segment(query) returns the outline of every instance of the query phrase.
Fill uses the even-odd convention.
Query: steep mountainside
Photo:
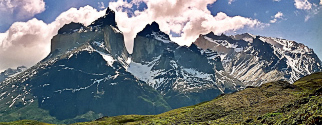
[[[211,31],[211,33],[205,35],[201,35],[195,42],[196,45],[201,48],[206,50],[207,49],[217,51],[220,56],[223,63],[223,66],[226,72],[248,85],[258,86],[265,82],[274,81],[282,79],[286,80],[292,83],[302,77],[306,75],[314,73],[322,70],[322,63],[313,50],[302,44],[282,39],[276,38],[257,36],[252,35],[247,33],[239,35],[231,36],[219,35],[221,36],[214,35]]]
[[[48,57],[36,65],[10,79],[6,80],[0,84],[0,121],[10,121],[24,119],[30,119],[44,121],[52,123],[70,123],[80,121],[89,121],[106,115],[111,116],[127,114],[155,114],[167,111],[171,109],[167,103],[159,93],[143,81],[141,81],[126,71],[128,54],[124,44],[123,35],[113,23],[110,24],[103,20],[113,20],[115,23],[115,17],[114,12],[108,9],[107,13],[104,17],[100,18],[91,25],[87,27],[81,24],[73,23],[68,24],[61,28],[56,36],[52,40],[51,52]],[[98,23],[101,19],[105,23]]]
[[[134,45],[132,57],[132,61],[129,66],[128,71],[141,80],[144,81],[164,95],[165,98],[172,108],[179,108],[179,107],[191,105],[210,100],[223,93],[233,92],[244,86],[237,80],[227,75],[223,69],[222,63],[217,52],[206,50],[202,50],[193,44],[189,47],[185,46],[180,46],[170,40],[169,36],[161,31],[160,32],[159,25],[155,22],[148,25],[140,32],[138,34],[134,40]],[[180,99],[180,102],[176,101]]]
[[[133,114],[153,115],[173,109],[208,101],[222,94],[232,93],[243,89],[249,85],[258,86],[265,82],[283,79],[287,81],[293,82],[303,76],[314,72],[321,71],[321,62],[312,50],[302,44],[280,39],[245,34],[233,36],[217,36],[212,33],[202,35],[190,46],[181,46],[171,41],[170,37],[159,29],[159,25],[155,22],[149,24],[135,37],[134,42],[133,54],[129,54],[126,49],[123,35],[116,24],[114,11],[107,9],[106,14],[98,19],[88,26],[78,23],[65,24],[51,40],[51,52],[47,57],[34,66],[18,74],[14,75],[0,83],[0,121],[8,121],[26,119],[36,120],[52,123],[70,123],[93,120],[103,116],[111,116]],[[224,117],[229,120],[231,113],[241,113],[245,106],[252,107],[248,114],[259,115],[272,111],[284,104],[283,100],[292,101],[298,97],[293,92],[301,90],[297,87],[281,81],[271,83],[258,88],[247,89],[239,94],[247,94],[246,98],[235,94],[225,96],[229,100],[217,101],[209,107],[202,107],[194,112],[194,107],[182,111],[178,109],[182,114],[190,113],[194,116],[201,113],[202,117],[191,117],[193,121],[198,122],[205,116],[216,119]],[[185,117],[178,116],[179,121],[172,117],[175,123],[183,121]],[[150,118],[150,116],[132,116],[141,119]],[[262,104],[268,110],[258,111]],[[245,118],[238,117],[234,122],[239,122]],[[166,122],[172,119],[166,114]],[[276,107],[268,107],[268,104],[274,104]],[[216,110],[223,114],[215,114]],[[251,102],[248,98],[255,98]],[[271,91],[270,85],[274,86]]]
[[[97,124],[177,124],[288,124],[305,124],[307,125],[322,124],[322,73],[316,73],[305,77],[295,82],[293,85],[285,81],[279,81],[267,83],[257,87],[248,87],[244,90],[230,94],[222,95],[208,102],[201,103],[197,105],[176,109],[157,115],[125,115],[113,117],[104,117],[91,122],[77,123],[76,124],[88,125]]]

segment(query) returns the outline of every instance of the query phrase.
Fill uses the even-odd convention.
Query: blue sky
[[[322,13],[320,12],[311,16],[308,20],[305,20],[306,16],[311,15],[313,10],[307,10],[297,9],[294,5],[294,1],[290,0],[281,0],[280,2],[276,2],[268,0],[247,0],[247,2],[237,0],[230,5],[229,5],[224,1],[217,1],[210,9],[212,13],[216,13],[221,11],[225,13],[230,16],[239,15],[254,18],[259,20],[265,23],[269,23],[272,18],[276,13],[281,12],[284,14],[283,19],[279,19],[276,23],[271,24],[263,29],[259,30],[255,29],[243,29],[236,32],[238,33],[247,32],[258,35],[283,38],[290,40],[293,40],[297,42],[303,43],[311,48],[322,58]],[[319,1],[317,0],[312,0],[311,3],[318,5]]]
[[[5,68],[23,65],[31,66],[46,56],[49,52],[50,40],[45,40],[50,38],[58,31],[56,31],[62,24],[71,21],[78,21],[84,23],[83,20],[91,19],[87,23],[100,16],[105,8],[111,5],[114,10],[118,11],[116,20],[120,28],[124,33],[129,44],[127,48],[132,46],[131,40],[135,34],[147,24],[153,21],[157,21],[160,25],[161,30],[172,34],[173,39],[183,43],[190,43],[200,34],[212,31],[216,33],[234,34],[238,34],[247,32],[256,35],[282,38],[295,41],[306,45],[313,49],[321,59],[322,57],[322,23],[321,0],[224,0],[202,0],[208,4],[203,4],[201,0],[191,2],[186,6],[190,6],[194,9],[187,11],[187,8],[181,9],[175,9],[182,7],[180,2],[180,4],[167,5],[168,2],[163,2],[159,0],[136,0],[136,2],[128,0],[125,2],[113,0],[114,1],[104,0],[22,0],[18,2],[14,0],[0,0],[0,16],[2,21],[0,23],[0,71]],[[45,29],[52,32],[43,37],[43,33],[36,34],[26,31],[21,31],[23,34],[39,38],[38,42],[28,42],[24,40],[11,38],[10,33],[17,30],[21,26],[27,25],[30,30],[38,25],[45,26],[39,29]],[[76,8],[75,12],[84,11],[79,8],[90,5],[87,12],[95,16],[87,17],[83,19],[75,17],[66,21],[63,20],[64,17],[63,12],[71,12],[70,8]],[[45,48],[41,55],[39,52],[28,52],[31,48],[36,46],[40,49]],[[200,29],[200,23],[196,24],[201,18],[206,20]],[[226,26],[224,21],[231,21],[236,25]],[[31,60],[26,61],[26,56],[35,55],[38,58],[27,58]],[[23,48],[28,55],[18,55]],[[12,25],[16,22],[24,22],[20,24]],[[11,57],[5,56],[9,53],[18,53],[16,54],[9,54]],[[169,12],[177,13],[169,16]],[[223,21],[218,21],[219,18],[226,19]],[[246,22],[237,25],[241,21]],[[185,12],[190,13],[184,16]],[[18,58],[11,58],[16,55]],[[208,26],[213,28],[204,28]]]

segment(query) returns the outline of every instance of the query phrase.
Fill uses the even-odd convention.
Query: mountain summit
[[[159,30],[157,23],[153,22],[150,26],[149,24],[139,33],[138,33],[134,40],[134,46],[132,56],[132,62],[129,64],[128,71],[140,80],[144,81],[162,94],[163,94],[166,100],[172,108],[177,108],[209,100],[223,93],[233,92],[244,87],[237,79],[231,77],[223,71],[222,64],[219,56],[216,52],[208,50],[206,51],[198,48],[194,44],[189,47],[185,46],[180,46],[172,41],[164,42],[167,40],[159,38],[164,38],[168,35]],[[181,99],[181,102],[176,101]]]
[[[143,36],[144,36],[152,34],[154,32],[160,32],[159,25],[155,22],[150,23],[152,24],[147,24],[145,28],[136,35]]]
[[[159,26],[159,24],[155,22],[150,23],[152,24],[147,24],[145,28],[136,35],[141,36],[149,38],[157,39],[165,42],[169,42],[171,41],[168,34],[164,33],[165,32],[160,31]]]
[[[231,93],[241,90],[250,85],[258,86],[265,82],[282,79],[292,82],[307,74],[322,70],[321,62],[312,50],[302,44],[291,41],[275,38],[256,36],[245,34],[233,36],[227,36],[223,34],[218,36],[213,33],[202,35],[190,46],[181,46],[171,40],[167,34],[161,31],[159,25],[155,22],[149,24],[135,36],[133,53],[129,54],[125,47],[123,34],[117,27],[115,20],[115,12],[108,8],[105,15],[101,17],[88,26],[77,23],[65,24],[51,40],[51,52],[47,57],[34,66],[0,83],[0,121],[8,121],[22,119],[34,119],[47,122],[65,124],[83,121],[89,121],[104,116],[111,116],[133,114],[151,115],[161,113],[173,109],[196,104],[210,100],[224,93]]]
[[[205,50],[209,49],[215,51],[217,51],[221,58],[225,71],[234,77],[238,79],[247,85],[258,86],[262,84],[267,82],[274,81],[282,79],[288,81],[292,83],[302,77],[322,70],[322,63],[313,50],[302,44],[287,40],[283,39],[269,37],[257,36],[247,33],[238,35],[230,36],[222,35],[218,36],[211,33],[204,35],[200,35],[198,39],[194,43],[199,47]]]
[[[101,26],[102,27],[110,25],[116,28],[118,28],[115,20],[115,12],[108,7],[106,11],[106,14],[102,17],[101,17],[93,22],[89,27],[97,26]]]
[[[67,24],[59,30],[62,31],[51,39],[51,53],[43,60],[34,66],[19,74],[5,81],[0,84],[1,90],[0,108],[1,116],[0,121],[9,121],[19,119],[36,119],[53,123],[67,124],[79,121],[89,121],[104,116],[112,116],[126,114],[155,114],[164,112],[170,110],[171,108],[161,95],[156,90],[126,71],[128,64],[129,55],[125,47],[123,34],[117,29],[115,21],[115,13],[108,9],[106,15],[100,18],[87,27],[77,23],[73,23]],[[14,112],[22,115],[11,115]]]

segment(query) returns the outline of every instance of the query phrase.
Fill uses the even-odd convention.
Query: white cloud
[[[133,40],[137,33],[143,29],[148,23],[155,21],[160,24],[160,29],[168,34],[172,31],[181,35],[181,37],[170,37],[181,45],[188,45],[196,39],[199,34],[204,34],[212,31],[217,34],[240,29],[246,27],[252,27],[261,26],[263,24],[256,20],[239,16],[231,17],[222,12],[217,13],[214,17],[207,8],[207,5],[215,2],[216,0],[195,1],[175,0],[177,1],[169,0],[136,0],[130,3],[119,0],[109,4],[112,9],[116,10],[116,20],[120,29],[124,34],[127,48],[131,51],[133,46]],[[14,68],[21,65],[30,66],[35,64],[45,57],[50,51],[50,42],[52,37],[57,34],[58,29],[65,24],[72,22],[79,22],[88,25],[95,20],[105,14],[105,10],[99,11],[90,6],[86,6],[78,9],[72,8],[62,13],[51,23],[47,24],[37,19],[32,19],[26,22],[16,22],[4,33],[0,33],[0,71],[10,67]],[[129,17],[127,12],[122,8],[129,8],[140,3],[145,2],[148,8],[142,11],[135,11],[131,17]]]
[[[228,4],[232,4],[232,2],[236,1],[234,0],[228,0]]]
[[[312,8],[313,9],[307,10],[307,15],[305,17],[305,21],[304,19],[305,22],[309,20],[309,19],[313,17],[320,12],[320,10],[322,7],[317,6],[319,5],[314,4],[313,3]]]
[[[36,19],[32,19],[27,22],[17,22],[13,24],[7,32],[1,34],[0,41],[0,71],[5,69],[9,67],[16,67],[22,65],[26,65],[30,66],[34,64],[39,61],[48,54],[49,50],[50,39],[48,39],[53,33],[49,26],[43,22]]]
[[[92,23],[94,21],[100,17],[105,15],[105,11],[107,10],[103,10],[99,11],[92,7],[88,5],[84,7],[80,7],[79,9],[73,8],[70,9],[62,13],[57,17],[53,23],[50,24],[54,25],[58,28],[62,27],[63,25],[72,22],[77,22],[85,24],[83,25],[88,25]]]
[[[278,20],[275,18],[271,20],[270,19],[270,23],[274,23]]]
[[[98,7],[101,9],[105,9],[106,8],[104,4],[104,2],[98,2]]]
[[[312,8],[312,4],[307,0],[294,0],[295,3],[294,4],[297,9],[308,10],[310,10]]]
[[[283,17],[283,13],[281,12],[279,12],[273,17],[278,18],[282,18]]]
[[[282,12],[278,12],[273,16],[271,17],[275,19],[270,20],[270,23],[276,23],[277,21],[277,19],[282,19],[284,15],[283,14]]]
[[[274,0],[272,1],[278,2],[282,1],[280,0]]]
[[[27,66],[31,66],[35,64],[47,56],[50,51],[50,42],[52,37],[57,34],[58,29],[65,24],[72,22],[78,22],[83,24],[88,25],[95,20],[105,14],[105,9],[99,12],[95,9],[89,6],[85,6],[78,9],[72,8],[62,13],[57,17],[55,21],[49,24],[44,23],[44,22],[34,18],[26,22],[17,22],[12,25],[5,33],[0,33],[0,71],[10,67],[15,67],[23,65]]]
[[[137,33],[143,29],[147,23],[152,23],[150,22],[155,21],[160,24],[160,29],[164,32],[169,34],[171,31],[175,33],[180,34],[181,37],[169,37],[180,45],[189,45],[201,34],[210,33],[208,32],[212,31],[217,34],[224,33],[230,31],[234,31],[243,28],[247,26],[250,27],[260,26],[263,24],[256,20],[239,16],[229,17],[224,12],[220,12],[215,16],[211,15],[210,11],[207,9],[207,5],[216,2],[216,0],[191,1],[181,0],[138,0],[134,2],[129,3],[123,0],[119,0],[115,2],[110,2],[109,5],[113,10],[116,10],[116,20],[121,31],[124,33],[126,45],[129,51],[131,52],[133,47],[133,40]],[[126,11],[123,11],[137,3],[143,2],[147,5],[147,9],[140,11],[135,11],[133,16],[129,17]]]
[[[313,17],[317,14],[318,14],[320,10],[322,7],[317,5],[316,3],[311,3],[307,0],[294,0],[295,3],[294,4],[297,9],[304,10],[304,12],[306,12],[305,18],[304,20],[305,22],[309,20],[309,19]],[[320,4],[322,5],[322,0],[320,0]]]
[[[42,0],[0,0],[0,17],[7,17],[5,18],[1,18],[1,22],[0,25],[9,24],[15,21],[20,20],[27,19],[32,17],[36,14],[43,12],[45,9],[45,2]]]

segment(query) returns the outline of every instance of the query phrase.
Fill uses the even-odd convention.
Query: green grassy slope
[[[322,121],[322,98],[321,94],[322,86],[322,73],[317,73],[307,76],[299,80],[292,85],[284,81],[280,81],[263,84],[262,86],[254,88],[250,87],[238,92],[221,96],[211,101],[188,107],[185,107],[169,111],[158,115],[148,116],[131,115],[111,117],[106,117],[92,122],[76,123],[77,124],[238,124],[242,123],[251,124],[302,124],[317,124]]]
[[[44,123],[32,120],[19,120],[21,121],[9,122],[3,123],[5,122],[0,123],[0,125],[52,125],[50,124]]]
[[[213,100],[196,105],[172,110],[158,115],[125,115],[113,117],[105,117],[91,122],[75,123],[81,125],[112,124],[322,124],[322,73],[317,73],[304,77],[293,84],[282,81],[267,83],[259,87],[249,87],[244,90],[230,94],[222,95]]]

